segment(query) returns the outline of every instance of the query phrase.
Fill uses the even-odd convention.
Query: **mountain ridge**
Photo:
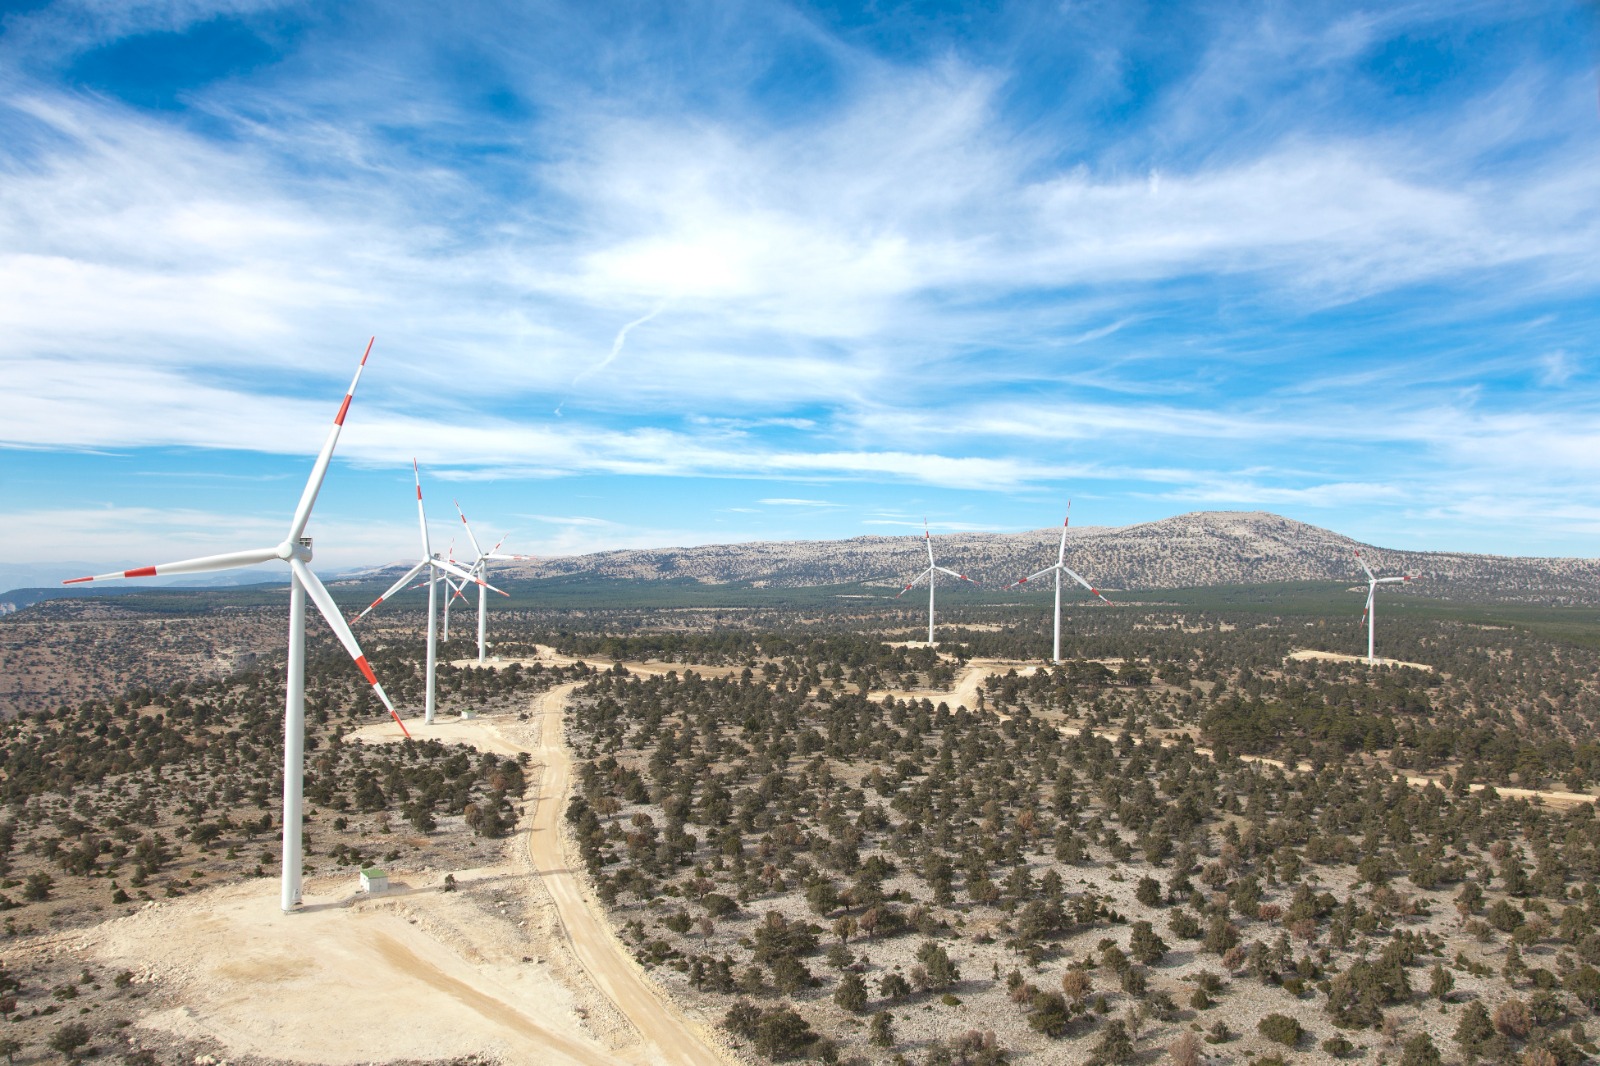
[[[1600,603],[1600,559],[1516,557],[1445,551],[1417,552],[1368,545],[1326,529],[1267,512],[1194,512],[1125,527],[1087,526],[1068,529],[1067,564],[1094,584],[1110,589],[1150,589],[1321,580],[1366,584],[1356,551],[1381,575],[1415,573],[1428,588],[1467,594],[1476,599],[1537,600],[1554,604]],[[873,536],[826,541],[763,541],[734,544],[616,550],[498,565],[493,572],[502,580],[534,580],[582,576],[637,580],[690,579],[711,584],[742,582],[773,587],[863,583],[891,586],[909,580],[926,566],[920,536]],[[1016,533],[952,533],[933,537],[936,560],[993,588],[1011,583],[1054,562],[1061,527]]]

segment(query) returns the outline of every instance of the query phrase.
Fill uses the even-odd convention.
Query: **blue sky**
[[[78,0],[7,7],[0,29],[0,508],[11,560],[139,563],[277,541],[366,337],[379,337],[312,527],[325,567],[385,561],[414,553],[409,461],[420,458],[439,538],[449,538],[453,494],[487,536],[511,531],[507,549],[548,554],[616,547],[901,532],[1054,526],[1068,497],[1078,524],[1126,524],[1198,509],[1267,509],[1391,547],[1596,556],[1600,530],[1600,93],[1594,4],[843,4],[801,3],[306,5],[249,0]]]

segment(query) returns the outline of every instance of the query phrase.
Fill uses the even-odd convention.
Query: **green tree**
[[[1135,1061],[1136,1054],[1132,1039],[1124,1022],[1118,1018],[1107,1023],[1102,1033],[1101,1038],[1087,1060],[1090,1066],[1128,1066]]]
[[[1441,1056],[1427,1033],[1419,1033],[1405,1041],[1400,1066],[1441,1066]]]
[[[82,1056],[83,1050],[90,1044],[91,1034],[86,1024],[79,1022],[71,1022],[62,1025],[53,1033],[48,1042],[50,1048],[56,1051],[72,1062],[77,1062]]]
[[[1141,920],[1133,923],[1130,941],[1130,952],[1135,959],[1147,965],[1155,965],[1163,959],[1169,949],[1167,944],[1154,931],[1151,922]]]
[[[895,1044],[895,1037],[893,1027],[893,1015],[886,1010],[880,1010],[872,1016],[869,1027],[869,1042],[873,1047],[888,1048]]]
[[[775,1061],[784,1061],[801,1056],[816,1038],[806,1020],[791,1008],[779,1007],[763,1013],[756,1024],[752,1042],[757,1051]]]
[[[1207,928],[1203,943],[1206,951],[1220,956],[1239,943],[1239,929],[1227,920],[1226,915],[1218,914],[1213,917]]]
[[[1259,1020],[1257,1028],[1259,1032],[1269,1039],[1291,1048],[1298,1044],[1303,1034],[1303,1030],[1298,1021],[1292,1017],[1278,1013],[1271,1013]]]
[[[1442,963],[1435,963],[1430,975],[1430,993],[1442,1001],[1446,1000],[1453,989],[1455,984],[1454,977]]]
[[[811,910],[819,916],[824,917],[839,906],[839,898],[837,888],[832,879],[822,875],[807,886],[806,897]]]
[[[760,1009],[747,1001],[742,999],[735,1002],[729,1009],[724,1017],[723,1024],[728,1030],[745,1039],[753,1039],[761,1014]]]
[[[960,980],[960,972],[957,966],[949,957],[944,948],[934,941],[925,941],[917,951],[917,959],[926,968],[928,989],[935,991],[946,990]]]
[[[841,980],[833,996],[834,1001],[840,1008],[853,1013],[859,1013],[865,1006],[868,998],[865,983],[860,975],[853,971],[848,971]]]
[[[1479,1000],[1472,1000],[1466,1007],[1453,1035],[1453,1039],[1469,1061],[1476,1056],[1485,1042],[1495,1036],[1495,1028],[1485,1005]]]
[[[1600,1009],[1600,971],[1591,965],[1585,964],[1570,972],[1564,982],[1565,988],[1591,1010]]]
[[[1060,993],[1048,992],[1040,992],[1033,996],[1031,1003],[1032,1010],[1028,1019],[1030,1027],[1036,1031],[1053,1038],[1059,1038],[1065,1035],[1070,1023],[1070,1013],[1065,999]]]

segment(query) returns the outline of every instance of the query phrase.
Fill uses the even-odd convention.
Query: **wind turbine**
[[[1100,591],[1064,564],[1064,553],[1068,527],[1070,520],[1070,500],[1063,526],[1057,563],[1038,572],[1022,578],[1005,588],[1014,588],[1028,583],[1046,574],[1055,573],[1055,594],[1053,660],[1056,665],[1060,663],[1061,587],[1062,573],[1068,575],[1108,605],[1112,604]]]
[[[290,598],[285,713],[284,776],[281,895],[281,909],[288,914],[301,902],[302,848],[302,806],[304,769],[305,609],[307,594],[388,711],[406,735],[410,736],[330,594],[309,567],[312,556],[312,540],[304,534],[362,372],[374,343],[371,339],[311,471],[283,542],[275,546],[189,559],[65,581],[69,584],[106,580],[222,571],[275,560],[286,563],[290,570]]]
[[[1369,591],[1363,615],[1368,627],[1368,640],[1367,661],[1368,665],[1375,665],[1378,661],[1375,656],[1374,646],[1375,640],[1375,596],[1378,585],[1408,583],[1415,579],[1411,574],[1395,577],[1376,577],[1364,560],[1360,551],[1356,549],[1355,556],[1369,579]]]
[[[499,553],[499,549],[504,543],[504,536],[487,553],[482,550],[458,502],[453,500],[476,556],[471,568],[474,574],[486,579],[489,560],[524,561],[533,557],[523,555]],[[478,663],[486,663],[486,602],[485,587],[480,580],[479,587],[477,621],[477,645]]]
[[[468,571],[432,553],[429,538],[417,463],[414,458],[413,464],[422,548],[422,558],[416,565],[352,620],[358,621],[404,587],[425,569],[429,571],[427,583],[429,589],[425,684],[425,723],[434,723],[436,704],[436,674],[439,613],[437,601],[439,584],[451,575],[487,587],[483,581]]]
[[[925,544],[928,556],[929,566],[910,581],[895,598],[898,599],[913,588],[915,584],[924,578],[928,579],[929,596],[928,643],[931,649],[935,644],[934,636],[935,630],[935,598],[936,574],[942,573],[962,581],[977,584],[971,578],[952,570],[936,565],[931,546],[931,537],[925,520]]]

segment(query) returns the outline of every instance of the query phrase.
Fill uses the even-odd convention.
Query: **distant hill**
[[[1365,582],[1353,553],[1359,549],[1379,574],[1415,573],[1426,580],[1417,593],[1492,602],[1600,605],[1600,560],[1501,557],[1466,553],[1397,551],[1363,544],[1328,530],[1264,512],[1197,512],[1128,527],[1075,527],[1069,531],[1067,565],[1107,589],[1154,589],[1292,581]],[[616,579],[690,579],[707,583],[743,583],[787,587],[863,582],[893,585],[916,574],[926,564],[920,537],[871,537],[832,541],[765,542],[604,552],[499,566],[495,571],[503,580],[538,579],[584,575]],[[1013,534],[952,534],[933,538],[938,562],[996,588],[1053,562],[1060,533],[1056,528]]]

